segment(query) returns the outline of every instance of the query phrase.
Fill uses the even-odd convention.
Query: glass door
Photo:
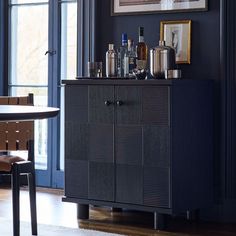
[[[13,0],[9,2],[9,36],[10,40],[9,47],[9,94],[14,95],[25,95],[29,93],[34,93],[34,105],[61,107],[61,115],[56,119],[35,121],[35,149],[36,177],[37,185],[51,187],[63,187],[64,153],[64,110],[63,99],[64,101],[63,89],[60,85],[62,79],[74,78],[76,76],[77,60],[77,0],[66,0],[62,1],[56,0]]]
[[[52,187],[63,187],[64,183],[64,90],[62,85],[61,87],[61,80],[74,79],[77,73],[78,62],[77,61],[77,41],[78,29],[77,25],[78,17],[78,11],[77,0],[63,0],[61,1],[56,1],[58,5],[53,7],[54,11],[57,6],[57,9],[54,15],[54,24],[52,24],[53,27],[51,31],[55,30],[54,36],[58,34],[58,41],[52,38],[51,39],[51,48],[57,48],[58,52],[57,57],[53,56],[51,61],[52,65],[58,65],[58,70],[53,69],[52,74],[52,79],[55,86],[51,86],[51,94],[54,96],[51,96],[51,104],[55,106],[58,102],[60,105],[60,120],[57,124],[53,123],[54,127],[51,130],[52,143],[59,148],[56,150],[51,148],[51,152],[53,153],[52,164]],[[56,140],[55,136],[59,137]],[[49,85],[50,88],[50,82]]]
[[[78,15],[77,0],[65,0],[60,2],[60,12],[61,18],[60,16],[61,21],[60,28],[61,49],[60,64],[60,84],[61,80],[74,79],[77,74],[77,23]],[[60,133],[60,160],[57,164],[57,169],[61,169],[64,170],[64,91],[63,87],[59,86],[60,91],[59,91],[61,99],[61,123],[60,128],[61,126]]]
[[[9,63],[10,67],[9,92],[12,95],[25,95],[29,93],[34,93],[34,105],[48,106],[48,57],[44,55],[48,48],[48,40],[49,4],[47,0],[36,0],[32,1],[28,0],[14,0],[10,2],[10,54]],[[43,177],[40,181],[40,185],[49,185],[49,174],[47,173],[48,167],[48,158],[47,154],[48,140],[48,129],[47,120],[43,120],[39,121],[35,121],[35,156],[36,168]],[[37,179],[41,178],[37,175]]]

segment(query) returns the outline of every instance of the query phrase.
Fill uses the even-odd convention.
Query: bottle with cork
[[[147,68],[148,49],[148,48],[144,40],[144,27],[139,27],[139,41],[136,47],[137,59],[137,69],[140,70],[146,70]]]

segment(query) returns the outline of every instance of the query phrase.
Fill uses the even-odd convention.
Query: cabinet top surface
[[[200,84],[205,84],[213,81],[214,80],[209,80],[201,79],[197,80],[187,79],[173,79],[169,80],[161,79],[151,79],[145,80],[125,79],[118,79],[98,78],[91,79],[85,78],[77,78],[79,79],[66,80],[62,80],[62,84],[69,85],[118,85],[181,85]]]

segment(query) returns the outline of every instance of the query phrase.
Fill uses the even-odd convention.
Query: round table
[[[34,120],[39,119],[50,118],[56,116],[59,112],[59,108],[47,107],[33,106],[13,105],[0,105],[0,121],[11,121],[30,120]]]

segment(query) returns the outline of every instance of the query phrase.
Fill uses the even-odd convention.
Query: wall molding
[[[223,222],[236,222],[236,147],[235,149],[236,143],[236,15],[235,17],[236,4],[236,0],[220,0],[220,80],[219,85],[220,89],[217,91],[217,95],[221,94],[217,104],[219,110],[218,114],[220,115],[220,121],[216,127],[218,129],[216,133],[219,137],[220,148],[215,150],[219,151],[217,163],[217,167],[215,172],[216,178],[220,176],[218,180],[216,202],[212,208],[202,210],[202,218],[207,220]]]
[[[96,36],[96,12],[97,0],[78,0],[78,34],[77,36],[78,54],[77,69],[78,67],[77,76],[83,76],[87,75],[87,62],[90,61],[94,61],[96,56],[95,44]]]
[[[223,197],[226,199],[236,199],[236,162],[235,158],[236,154],[235,144],[236,140],[236,126],[235,122],[236,118],[236,108],[235,110],[236,102],[236,61],[236,18],[235,14],[236,6],[236,0],[221,0],[221,35],[220,33],[221,41],[221,80],[225,81],[224,95],[225,113],[225,141],[226,142],[222,143],[225,155],[223,156],[225,162],[224,167],[225,168],[224,173],[225,179]]]

